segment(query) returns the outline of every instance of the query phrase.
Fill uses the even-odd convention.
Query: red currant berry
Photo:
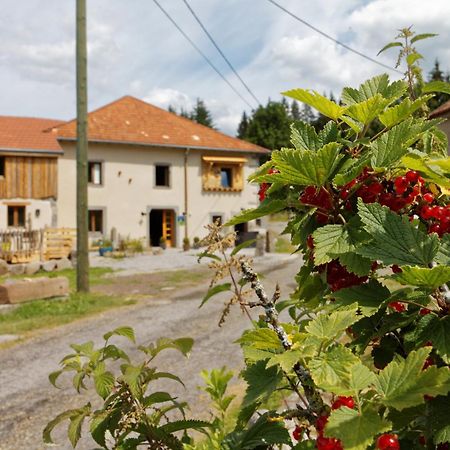
[[[314,240],[312,235],[309,235],[307,239],[307,244],[308,248],[313,249],[314,249]]]
[[[369,192],[375,195],[377,195],[381,193],[383,189],[383,187],[381,183],[377,182],[372,182],[368,187]]]
[[[406,178],[408,182],[413,183],[417,181],[419,176],[419,175],[416,171],[412,170],[409,170],[405,175]]]
[[[293,432],[293,438],[297,441],[298,441],[302,440],[303,428],[298,426],[297,425]]]
[[[434,224],[430,226],[428,230],[428,233],[435,233],[442,237],[443,233],[443,229],[440,224]]]
[[[421,435],[419,438],[419,443],[423,446],[427,445],[426,444],[426,441],[425,436]]]
[[[429,193],[427,193],[422,196],[422,197],[424,201],[428,203],[432,203],[434,199],[434,198],[433,194]]]
[[[427,308],[421,308],[419,312],[420,315],[423,316],[427,315],[431,313],[431,310]]]
[[[266,197],[266,193],[268,189],[270,186],[270,184],[266,183],[261,183],[258,193],[259,199],[260,202],[264,201]]]
[[[319,434],[323,434],[324,429],[328,421],[329,416],[325,415],[324,416],[320,416],[317,420],[315,426]]]
[[[425,181],[420,175],[417,180],[419,183],[420,184],[422,185],[426,182]]]
[[[408,181],[406,178],[407,177],[401,176],[403,177],[398,177],[394,180],[394,184],[395,190],[398,194],[402,194],[407,190],[409,182]]]
[[[395,264],[391,266],[392,272],[397,273],[402,273],[402,269],[397,265]]]
[[[399,302],[391,302],[387,305],[392,309],[395,310],[395,311],[400,313],[405,311],[406,309],[405,305],[403,303]]]
[[[426,205],[425,205],[421,208],[420,213],[420,215],[422,219],[427,220],[431,218],[432,216],[432,209],[430,206]]]
[[[428,357],[425,361],[423,366],[422,369],[422,370],[426,370],[429,367],[434,365],[435,363],[433,358],[432,357]]]
[[[432,216],[437,219],[440,220],[444,217],[445,217],[446,213],[445,208],[441,206],[434,206],[432,209]]]
[[[316,442],[316,446],[318,450],[343,450],[340,441],[334,438],[326,438],[322,436],[319,436]]]
[[[347,408],[353,409],[355,405],[355,403],[352,397],[350,395],[349,397],[343,396],[339,396],[333,403],[331,407],[333,410],[338,409],[344,406],[349,407]]]
[[[349,194],[349,189],[343,189],[340,193],[340,197],[341,199],[346,200]]]
[[[377,440],[376,447],[380,450],[398,450],[400,449],[400,445],[398,441],[398,436],[394,434],[382,434]]]

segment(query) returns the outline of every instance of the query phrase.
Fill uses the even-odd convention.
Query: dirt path
[[[69,344],[93,340],[96,344],[100,343],[102,334],[118,326],[127,325],[134,327],[139,343],[148,342],[162,336],[176,337],[191,336],[195,341],[193,352],[189,360],[182,359],[176,352],[167,352],[158,362],[158,368],[168,369],[180,375],[187,385],[186,391],[173,383],[162,387],[169,389],[183,399],[192,402],[194,415],[201,415],[207,408],[206,400],[200,397],[197,387],[201,382],[199,371],[225,365],[237,371],[241,368],[242,357],[239,347],[233,343],[248,325],[248,320],[235,309],[221,329],[216,326],[223,304],[219,297],[212,299],[203,309],[198,309],[200,299],[204,293],[208,282],[206,277],[194,286],[161,292],[158,296],[140,300],[138,304],[131,307],[109,311],[102,314],[61,327],[43,332],[26,342],[0,352],[0,450],[35,450],[47,448],[41,443],[42,429],[48,421],[62,410],[83,405],[87,400],[87,396],[74,395],[69,380],[61,378],[61,390],[55,390],[48,382],[48,373],[57,369],[59,360],[70,351]],[[282,287],[282,295],[287,295],[293,288],[293,278],[301,263],[296,259],[280,264],[263,265],[256,268],[265,273],[264,282],[271,291],[277,280]],[[55,430],[54,436],[58,449],[71,449],[65,436],[66,425]],[[84,450],[96,448],[95,443],[85,435],[77,448]],[[127,285],[137,291],[139,283],[128,282],[128,278],[122,278],[121,285]],[[131,345],[122,340],[125,348],[130,349]]]

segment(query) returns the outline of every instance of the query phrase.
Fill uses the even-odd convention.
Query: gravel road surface
[[[50,385],[47,377],[50,372],[57,369],[59,360],[69,352],[69,343],[80,343],[92,340],[98,345],[104,333],[119,326],[129,325],[134,328],[139,343],[147,343],[163,336],[174,337],[191,336],[195,341],[191,357],[187,360],[172,351],[161,354],[157,367],[179,374],[186,384],[186,390],[171,382],[161,387],[192,403],[192,415],[205,417],[208,403],[196,387],[201,384],[199,370],[220,367],[225,364],[231,369],[238,371],[242,363],[242,356],[239,346],[233,343],[248,326],[248,319],[235,308],[222,328],[216,326],[225,298],[216,297],[199,310],[198,306],[210,280],[206,279],[197,286],[186,289],[162,291],[160,296],[142,300],[134,306],[109,311],[93,317],[39,333],[36,337],[0,352],[0,450],[38,450],[47,448],[41,441],[42,430],[46,423],[62,410],[81,406],[88,401],[88,395],[75,395],[69,378],[60,378],[61,389],[57,390]],[[300,266],[299,257],[273,256],[269,258],[261,258],[256,264],[257,270],[265,274],[263,281],[269,292],[273,290],[275,282],[279,282],[285,297],[294,287],[293,279]],[[53,434],[57,449],[71,449],[66,437],[66,425],[61,425]],[[83,436],[77,448],[84,450],[97,448],[89,436]],[[117,338],[124,348],[131,350],[131,344],[121,338]],[[132,272],[132,268],[123,268]]]

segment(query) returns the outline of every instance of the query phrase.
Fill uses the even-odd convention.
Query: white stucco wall
[[[56,204],[54,200],[41,200],[17,198],[17,199],[0,200],[0,230],[4,230],[8,229],[8,204],[21,204],[25,205],[25,218],[27,226],[31,226],[32,229],[39,229],[56,226]]]
[[[135,238],[145,237],[148,241],[149,231],[149,213],[151,209],[173,209],[178,216],[184,212],[184,149],[178,149],[100,144],[91,144],[89,148],[89,161],[103,161],[103,186],[89,186],[88,191],[89,208],[101,208],[104,212],[104,226],[105,234],[109,235],[113,226],[120,235]],[[196,236],[202,237],[205,233],[203,227],[210,222],[213,214],[222,214],[226,220],[243,209],[257,206],[257,186],[249,186],[246,182],[243,192],[206,192],[202,191],[201,166],[201,154],[215,155],[214,153],[191,150],[188,156],[188,233],[191,240]],[[76,168],[74,143],[62,143],[64,154],[58,161],[58,227],[74,227],[76,220],[75,208],[76,192]],[[170,188],[155,187],[155,164],[170,164]],[[229,156],[246,156],[250,162],[244,168],[244,179],[257,167],[258,159],[252,156],[233,153]],[[180,247],[184,234],[184,225],[176,224],[176,245]]]
[[[440,129],[446,133],[449,142],[448,147],[448,153],[450,156],[450,113],[447,114],[441,117],[441,119],[446,119],[445,122],[441,123],[439,126]]]

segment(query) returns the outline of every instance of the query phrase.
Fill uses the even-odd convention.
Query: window
[[[170,187],[169,170],[169,166],[167,165],[155,165],[155,186],[164,187]]]
[[[89,232],[96,232],[103,233],[103,210],[89,210],[88,215],[88,221]]]
[[[100,162],[88,162],[88,183],[95,185],[101,185],[103,184],[102,175],[102,163]]]
[[[5,175],[5,157],[1,156],[3,157],[0,157],[0,177],[4,177]]]
[[[222,215],[212,215],[212,222],[215,224],[220,225],[218,226],[222,225],[223,219]]]
[[[222,168],[224,167],[220,168],[220,175],[221,187],[230,188],[232,188],[232,177],[233,173],[231,168]]]
[[[8,227],[25,227],[25,206],[17,205],[8,205]]]

